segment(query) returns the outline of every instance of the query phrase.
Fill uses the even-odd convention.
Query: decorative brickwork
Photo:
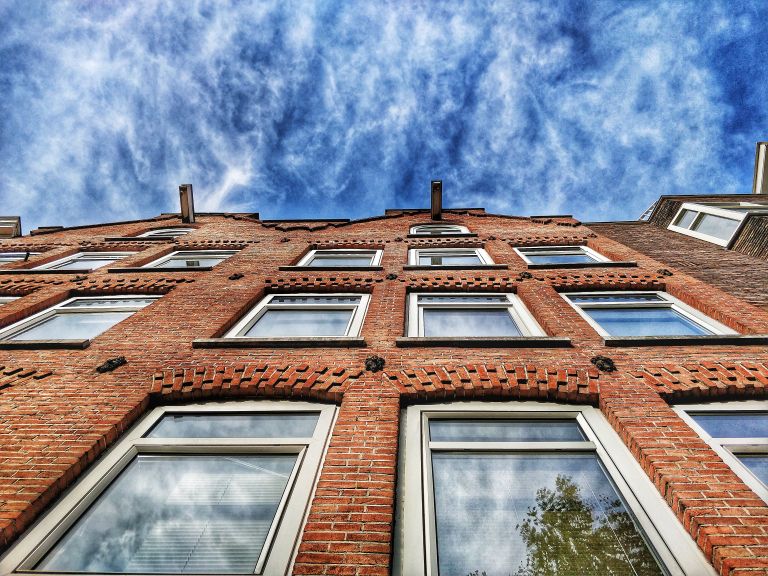
[[[701,400],[708,398],[725,399],[734,398],[765,397],[768,389],[768,363],[730,362],[703,362],[699,364],[648,366],[639,371],[629,371],[631,375],[656,389],[663,397],[675,401],[684,399]]]
[[[139,294],[166,294],[176,286],[180,284],[195,282],[193,278],[176,278],[164,276],[154,276],[122,277],[118,276],[106,277],[102,276],[97,278],[87,277],[85,279],[74,282],[75,286],[74,290],[80,295]]]
[[[59,286],[67,283],[67,279],[56,278],[52,277],[17,277],[0,277],[0,293],[4,296],[25,296],[45,286]]]
[[[384,375],[397,386],[404,398],[411,402],[441,400],[454,400],[485,397],[504,399],[520,399],[570,401],[591,404],[596,404],[599,393],[599,372],[593,367],[579,369],[571,367],[565,368],[516,365],[508,364],[493,365],[481,364],[470,364],[455,366],[427,366],[395,371],[385,371]]]
[[[11,386],[18,385],[30,380],[40,380],[51,375],[53,371],[47,370],[28,369],[12,366],[6,366],[0,365],[0,391]]]
[[[266,288],[271,292],[284,293],[317,291],[320,292],[336,292],[340,291],[367,292],[371,290],[374,284],[382,282],[382,278],[356,276],[345,273],[332,273],[328,276],[310,276],[306,275],[297,277],[287,278],[265,279]]]
[[[359,378],[363,372],[325,366],[311,367],[307,365],[289,366],[272,366],[265,364],[240,364],[169,368],[154,375],[151,393],[159,401],[187,399],[221,396],[256,395],[276,398],[312,399],[340,401],[343,393],[350,383]]]
[[[579,234],[537,235],[510,237],[503,238],[511,247],[548,246],[581,245],[585,245],[588,239],[597,237],[596,235],[585,230],[585,231]]]

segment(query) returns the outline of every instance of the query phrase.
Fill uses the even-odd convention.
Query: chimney
[[[442,220],[442,180],[433,180],[431,183],[431,216],[432,220]]]
[[[194,223],[195,221],[194,205],[192,184],[183,184],[179,186],[181,210],[181,218],[183,223]]]
[[[755,165],[753,183],[753,194],[768,194],[768,142],[757,142],[756,146]]]

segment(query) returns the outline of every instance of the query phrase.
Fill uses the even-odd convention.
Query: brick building
[[[388,210],[383,216],[354,221],[268,221],[255,214],[166,214],[147,220],[41,231],[0,241],[0,522],[0,572],[90,573],[439,574],[667,574],[747,576],[768,573],[768,400],[768,320],[765,252],[713,244],[667,228],[673,220],[683,226],[680,199],[663,199],[648,222],[585,225],[568,216],[519,217],[489,214],[478,208],[439,210]],[[753,242],[765,246],[766,234],[755,232]]]

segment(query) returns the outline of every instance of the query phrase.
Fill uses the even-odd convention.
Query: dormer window
[[[136,236],[142,238],[164,238],[171,239],[188,234],[194,231],[194,228],[162,228],[148,231]]]
[[[720,203],[684,203],[678,211],[667,229],[725,247],[730,245],[745,218],[751,213],[758,212],[768,213],[768,205],[743,202],[724,202]]]
[[[437,236],[446,235],[469,234],[468,228],[464,226],[449,224],[425,224],[411,227],[410,233],[416,235],[424,235]]]

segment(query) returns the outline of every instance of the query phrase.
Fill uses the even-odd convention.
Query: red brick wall
[[[390,566],[399,411],[407,403],[470,399],[534,399],[599,405],[703,551],[723,575],[737,576],[739,569],[763,570],[768,562],[768,537],[763,529],[768,509],[668,407],[668,399],[765,397],[764,368],[768,355],[764,346],[730,346],[605,348],[601,338],[556,292],[580,289],[665,289],[743,333],[768,333],[768,313],[744,302],[730,285],[720,290],[688,274],[696,270],[666,263],[648,243],[617,242],[597,227],[586,228],[569,219],[531,219],[490,216],[478,211],[446,214],[446,221],[466,225],[479,237],[466,239],[408,239],[409,226],[427,221],[427,214],[406,211],[355,223],[293,223],[264,225],[246,217],[201,216],[195,232],[174,242],[103,242],[104,237],[134,235],[157,225],[180,225],[177,219],[70,230],[2,242],[3,250],[45,248],[44,254],[27,263],[15,263],[5,269],[20,269],[78,250],[132,249],[140,252],[114,266],[137,266],[173,249],[242,246],[242,251],[208,272],[112,273],[100,269],[80,279],[68,274],[0,274],[0,295],[25,295],[0,309],[1,327],[74,294],[157,293],[166,296],[97,338],[84,350],[0,350],[0,548],[10,545],[26,527],[152,404],[243,397],[293,398],[338,403],[341,409],[297,556],[295,574],[386,574]],[[409,290],[516,291],[549,335],[571,337],[572,348],[398,348],[394,341],[403,334],[406,295]],[[365,348],[229,349],[192,348],[193,339],[218,336],[267,292],[332,291],[371,292],[372,300],[361,332],[367,343]],[[528,270],[512,245],[585,243],[615,260],[638,261],[638,267],[546,270]],[[408,247],[467,244],[484,246],[503,270],[404,271]],[[280,271],[279,267],[295,263],[312,246],[383,247],[382,271]],[[589,360],[597,354],[612,357],[619,370],[610,376],[597,371]],[[720,362],[722,377],[691,381],[689,374]],[[129,362],[112,373],[97,374],[95,367],[120,354]],[[364,359],[373,353],[386,359],[384,373],[365,372]],[[657,272],[668,267],[672,277]]]

